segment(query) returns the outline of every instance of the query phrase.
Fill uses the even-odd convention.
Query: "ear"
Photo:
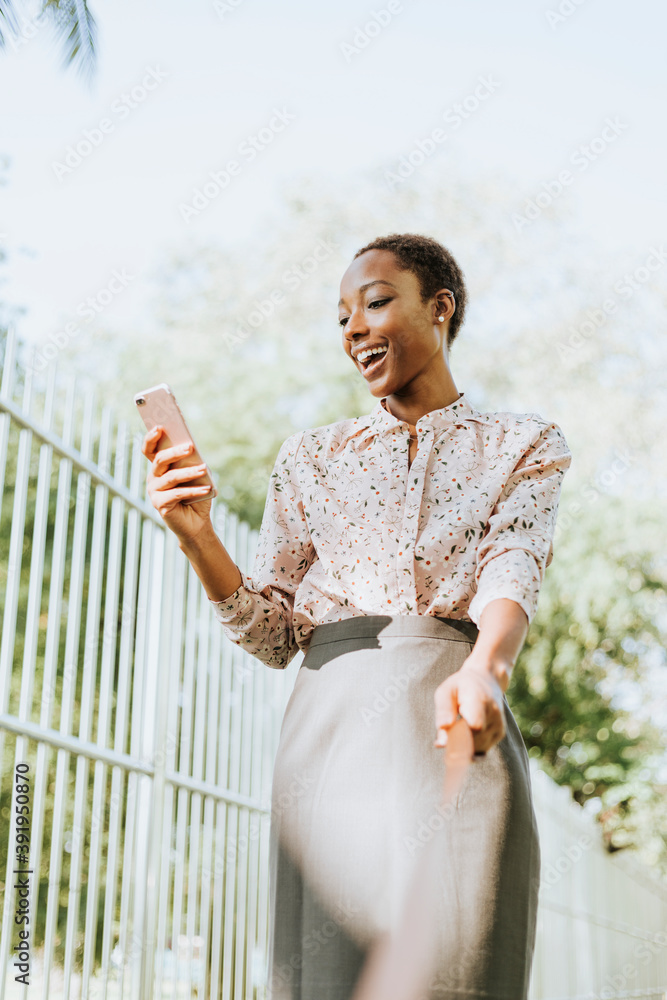
[[[456,307],[455,297],[452,291],[448,289],[442,289],[435,294],[434,315],[434,321],[437,325],[441,322],[444,324],[454,314]]]

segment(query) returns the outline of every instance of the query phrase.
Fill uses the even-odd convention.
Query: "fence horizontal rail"
[[[126,772],[134,772],[152,777],[156,774],[154,767],[134,757],[91,742],[87,742],[55,730],[43,729],[37,724],[3,713],[0,716],[0,728],[40,743],[84,757],[92,761],[100,761],[108,765],[120,767]],[[265,814],[270,813],[270,805],[236,793],[211,783],[196,779],[186,774],[166,769],[164,773],[164,780],[175,787],[197,793],[203,796]]]
[[[51,446],[62,458],[70,461],[79,471],[87,473],[96,484],[106,487],[111,494],[120,498],[129,506],[140,512],[142,516],[155,522],[160,528],[164,529],[164,523],[153,506],[135,495],[131,490],[119,483],[112,477],[99,468],[93,461],[84,457],[74,448],[67,444],[54,433],[40,425],[38,421],[23,412],[19,405],[0,394],[0,409],[24,429],[29,430],[42,442]]]

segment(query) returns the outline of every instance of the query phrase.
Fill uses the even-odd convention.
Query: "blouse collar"
[[[432,410],[422,416],[415,424],[417,431],[430,426],[436,431],[472,420],[477,419],[480,414],[468,401],[463,391],[458,399],[444,407]],[[369,425],[374,431],[390,430],[394,432],[401,426],[407,426],[406,422],[398,419],[387,408],[386,397],[382,397],[368,416]]]

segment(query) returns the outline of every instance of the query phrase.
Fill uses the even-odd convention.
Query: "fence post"
[[[141,844],[138,854],[146,859],[145,897],[141,925],[135,930],[141,933],[142,947],[139,974],[139,998],[149,1000],[153,995],[157,921],[159,901],[160,869],[165,860],[160,857],[163,831],[166,721],[167,715],[167,700],[170,693],[161,667],[168,660],[165,645],[169,641],[172,612],[174,548],[164,529],[156,525],[153,529],[151,548],[151,583],[148,603],[147,642],[145,663],[146,675],[144,689],[144,722],[141,745],[141,759],[153,766],[154,772],[150,789],[150,801],[146,826],[138,825],[138,834]]]

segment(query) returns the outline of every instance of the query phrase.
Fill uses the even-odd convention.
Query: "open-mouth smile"
[[[381,353],[374,353],[366,355],[362,360],[356,359],[364,375],[370,374],[374,374],[382,365],[389,350],[385,348]],[[365,351],[360,353],[364,355]]]

